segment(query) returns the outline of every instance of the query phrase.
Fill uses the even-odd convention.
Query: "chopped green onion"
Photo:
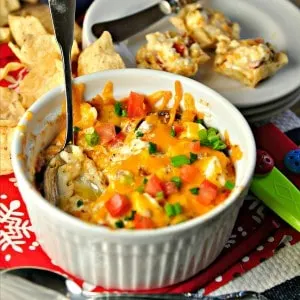
[[[175,137],[176,135],[175,129],[172,127],[170,133],[172,137]]]
[[[171,162],[174,167],[180,167],[184,165],[190,164],[190,159],[185,155],[179,155],[177,156],[171,157]]]
[[[196,161],[198,160],[198,155],[194,153],[191,152],[190,155],[190,164],[192,164]]]
[[[229,190],[233,190],[235,186],[235,184],[234,183],[230,181],[226,181],[225,186],[225,188]]]
[[[126,221],[130,221],[134,220],[134,217],[136,213],[136,211],[132,210],[130,215],[125,217],[124,220]]]
[[[205,129],[201,129],[198,133],[200,140],[200,142],[207,140],[207,130]]]
[[[89,147],[90,146],[92,147],[98,145],[100,138],[96,131],[92,132],[94,133],[86,133],[85,135],[85,139]]]
[[[218,135],[209,135],[208,137],[208,141],[212,144],[220,139]]]
[[[76,126],[73,127],[73,132],[76,133],[77,133],[82,129]]]
[[[211,127],[207,129],[207,133],[208,137],[210,135],[217,135],[218,134],[218,130],[212,127]]]
[[[139,185],[141,186],[137,187],[136,191],[140,192],[138,193],[143,193],[145,189],[144,185]]]
[[[168,203],[167,203],[164,208],[166,213],[168,217],[171,217],[175,215],[175,210],[172,204]]]
[[[156,195],[156,199],[159,201],[164,199],[164,192],[162,191],[158,192]]]
[[[143,184],[147,184],[148,180],[146,177],[143,179]]]
[[[216,150],[223,150],[227,148],[227,146],[223,141],[219,139],[220,140],[215,141],[212,146],[213,149]]]
[[[122,110],[123,112],[122,105],[120,102],[116,102],[114,106],[114,111],[117,116],[122,116]]]
[[[140,131],[137,131],[136,133],[136,137],[139,138],[144,136],[144,133]]]
[[[176,176],[174,177],[172,177],[171,180],[176,186],[179,190],[180,189],[182,185],[182,181],[180,177]]]
[[[77,206],[78,208],[82,206],[84,204],[82,200],[81,199],[77,201]]]
[[[172,206],[174,207],[175,215],[178,215],[182,213],[182,208],[180,204],[181,203],[176,203]]]
[[[153,154],[157,153],[157,145],[155,143],[149,142],[149,149],[148,147],[149,154]]]
[[[123,228],[124,226],[124,222],[121,220],[119,220],[115,222],[115,227],[118,228]]]
[[[198,119],[198,117],[195,121],[195,123],[202,124],[204,123],[203,119]]]
[[[122,118],[123,117],[127,117],[127,112],[124,108],[121,113]]]
[[[198,195],[199,193],[199,188],[195,187],[196,188],[191,188],[189,191],[194,195]]]

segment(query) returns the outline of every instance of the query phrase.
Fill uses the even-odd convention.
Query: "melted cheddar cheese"
[[[132,93],[122,103],[113,99],[113,90],[111,82],[106,86],[103,93],[88,103],[77,99],[74,103],[79,106],[74,110],[80,115],[75,122],[75,144],[71,153],[62,151],[60,155],[65,164],[58,169],[60,208],[84,221],[112,228],[143,229],[159,228],[176,224],[205,214],[228,197],[234,185],[235,177],[233,161],[241,158],[242,154],[238,146],[231,146],[233,153],[233,160],[226,149],[226,145],[217,129],[207,127],[199,117],[204,115],[196,111],[193,95],[183,93],[180,82],[175,83],[175,105],[170,109],[166,109],[167,101],[171,100],[173,93],[161,91],[148,96]],[[60,142],[62,132],[42,155],[49,156]],[[178,105],[184,101],[184,110]],[[162,109],[161,98],[165,107]]]

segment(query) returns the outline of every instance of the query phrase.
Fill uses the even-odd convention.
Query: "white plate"
[[[273,102],[263,105],[251,108],[244,108],[240,109],[241,113],[245,116],[250,116],[259,114],[265,112],[277,109],[284,106],[289,103],[294,101],[294,99],[299,97],[300,93],[300,88],[288,95]]]
[[[242,38],[248,38],[261,37],[275,45],[276,49],[286,51],[289,57],[289,64],[274,76],[263,82],[255,89],[245,87],[238,82],[212,72],[208,65],[202,68],[198,75],[197,73],[196,79],[207,85],[220,93],[228,99],[235,105],[239,107],[250,107],[265,104],[279,99],[300,87],[300,39],[298,38],[300,25],[300,10],[287,0],[270,0],[266,1],[256,0],[232,0],[228,1],[220,0],[210,0],[209,5],[224,12],[230,18],[240,24],[242,29],[241,34]],[[90,29],[94,23],[105,21],[125,16],[158,2],[158,0],[96,0],[89,9],[84,20],[83,38],[85,47],[95,40]],[[168,21],[167,17],[145,31],[138,34],[128,40],[127,44],[129,51],[124,46],[118,49],[125,58],[125,61],[131,68],[134,63],[134,56],[137,50],[145,41],[145,34],[152,31],[162,31],[174,28]],[[286,20],[293,20],[291,23]]]
[[[291,107],[295,104],[300,101],[300,94],[298,94],[298,96],[291,101],[286,104],[283,105],[276,109],[272,109],[264,112],[249,116],[245,116],[245,117],[249,123],[253,123],[262,121],[266,120],[270,120],[271,118],[276,116],[284,111],[288,110]]]

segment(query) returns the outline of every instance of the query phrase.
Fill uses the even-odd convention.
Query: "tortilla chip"
[[[41,23],[49,34],[54,34],[54,32],[51,18],[50,11],[48,5],[44,4],[39,4],[35,5],[24,5],[21,10],[17,11],[14,15],[25,16],[33,16],[39,19]],[[78,42],[76,43],[80,44],[82,40],[82,30],[80,26],[75,22],[74,29],[74,39]]]
[[[0,27],[0,43],[7,43],[11,40],[11,36],[10,29],[7,27]]]
[[[36,36],[38,35],[47,34],[46,30],[38,19],[32,16],[28,16],[24,17],[9,15],[8,18],[9,26],[11,30],[13,37],[18,45],[21,47],[29,34]]]
[[[20,5],[19,0],[0,0],[0,26],[6,25],[8,22],[8,16],[11,12],[19,9],[20,7]]]
[[[78,76],[93,73],[99,71],[114,69],[122,69],[126,67],[120,55],[115,51],[114,47],[110,33],[106,31],[101,36],[98,40],[88,47],[80,54],[78,62]]]
[[[21,96],[11,89],[3,87],[0,87],[0,104],[1,102],[0,109],[0,126],[15,127],[18,123],[20,119],[25,112],[25,110],[22,105],[20,100]]]
[[[7,64],[6,64],[4,68],[0,68],[0,80],[5,79],[8,75],[9,72],[12,72],[20,69],[25,66],[24,65],[20,63],[16,62],[11,62]]]
[[[34,66],[21,82],[19,86],[19,92],[22,97],[22,104],[26,109],[32,105],[36,100],[49,91],[54,88],[64,83],[64,79],[63,70],[61,61],[57,59],[55,60],[51,57],[47,57],[41,64]]]
[[[15,127],[0,127],[0,175],[4,175],[12,173],[13,171],[11,163],[11,159],[10,152],[12,139]]]
[[[49,34],[45,34],[36,36],[30,34],[27,35],[23,44],[21,48],[19,48],[15,45],[13,43],[9,43],[9,46],[14,53],[20,60],[23,63],[30,67],[33,67],[38,64],[42,63],[43,60],[48,57],[52,57],[53,60],[57,59],[61,59],[60,49],[58,45],[54,36]],[[76,60],[79,54],[79,49],[76,41],[74,41],[72,49],[71,57],[74,62]]]

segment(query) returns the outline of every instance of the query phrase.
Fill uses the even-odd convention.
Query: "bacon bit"
[[[177,43],[174,43],[173,47],[176,51],[178,53],[182,56],[184,55],[185,47],[186,49],[185,45]]]
[[[175,119],[177,110],[183,97],[183,91],[182,86],[180,81],[176,81],[175,84],[175,102],[170,112],[170,116],[169,125],[171,126],[173,123]]]

